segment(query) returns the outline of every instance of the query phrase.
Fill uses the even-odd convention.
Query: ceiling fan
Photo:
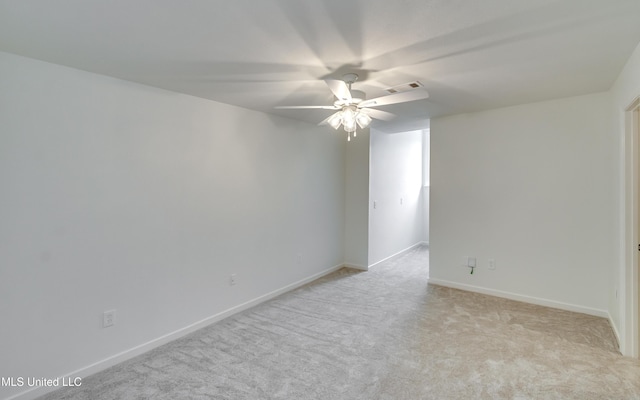
[[[342,80],[326,79],[326,83],[337,99],[332,105],[324,106],[278,106],[277,109],[315,109],[336,110],[336,112],[319,123],[319,125],[329,125],[337,130],[342,125],[348,136],[348,140],[351,141],[351,133],[356,136],[357,127],[364,129],[371,123],[372,118],[387,121],[396,117],[394,114],[373,108],[388,105],[424,99],[430,97],[425,89],[401,92],[366,100],[364,92],[351,89],[352,84],[357,81],[358,75],[354,73],[343,74]],[[417,85],[415,87],[422,88]]]

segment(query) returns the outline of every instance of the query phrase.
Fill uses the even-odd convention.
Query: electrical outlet
[[[103,328],[111,327],[111,326],[115,325],[116,310],[109,310],[103,312]]]
[[[237,274],[232,274],[230,275],[229,284],[232,286],[237,284]]]
[[[495,259],[489,259],[488,262],[488,269],[491,270],[495,270],[496,268],[495,263]]]

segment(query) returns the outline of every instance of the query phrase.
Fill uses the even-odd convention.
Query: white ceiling
[[[608,90],[640,39],[640,0],[224,0],[0,0],[0,50],[291,118],[317,123],[330,114],[327,110],[274,110],[279,105],[331,105],[333,96],[321,79],[336,78],[347,72],[357,72],[362,78],[353,88],[366,91],[368,99],[387,94],[383,89],[419,79],[430,93],[430,99],[381,108],[399,115],[393,123],[378,124],[378,129],[393,131],[417,128],[429,118]]]

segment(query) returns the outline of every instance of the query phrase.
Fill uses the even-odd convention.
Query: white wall
[[[346,133],[342,130],[337,132],[336,136],[346,144],[345,177],[345,209],[344,220],[345,246],[344,250],[345,256],[345,264],[351,267],[364,270],[368,269],[368,252],[369,244],[368,240],[369,224],[368,206],[369,202],[370,138],[369,128],[358,132],[356,137],[347,142]]]
[[[640,96],[640,43],[630,58],[611,89],[612,99],[613,125],[611,139],[617,146],[615,150],[618,172],[615,191],[618,195],[618,210],[617,227],[615,236],[618,244],[616,261],[614,265],[609,293],[609,308],[612,321],[619,335],[621,350],[624,354],[630,354],[631,344],[631,316],[632,308],[629,303],[631,303],[630,282],[626,275],[632,266],[626,264],[626,258],[625,251],[636,253],[635,244],[629,238],[631,232],[625,232],[627,219],[627,215],[631,215],[630,207],[632,207],[630,193],[625,193],[625,175],[630,179],[635,179],[628,169],[632,168],[630,151],[632,146],[630,137],[625,137],[625,110],[636,97]],[[630,242],[630,248],[626,250],[625,243]],[[632,187],[632,183],[628,183],[630,189]]]
[[[423,143],[423,131],[417,131],[389,134],[372,129],[370,149],[369,228],[369,265],[375,264],[387,258],[421,242],[423,238]],[[377,207],[372,207],[375,201]]]
[[[616,260],[616,240],[617,198],[614,181],[618,172],[615,157],[616,145],[611,139],[610,95],[605,93],[543,102],[468,114],[432,119],[431,126],[430,278],[432,282],[495,294],[605,316],[608,308],[610,271]],[[478,257],[478,267],[473,275],[461,264],[464,256]],[[496,270],[487,270],[488,258],[496,259]]]
[[[0,250],[0,376],[56,377],[78,370],[286,286],[324,272],[343,262],[344,228],[344,138],[319,127],[42,62],[0,52]],[[106,330],[100,327],[103,310],[117,309],[117,325]],[[25,389],[1,388],[0,399]],[[230,273],[237,273],[237,286],[229,286]]]
[[[430,130],[426,128],[423,132],[423,185],[422,200],[423,208],[422,237],[422,241],[427,244],[429,243],[429,212],[430,202],[429,204],[430,196]]]

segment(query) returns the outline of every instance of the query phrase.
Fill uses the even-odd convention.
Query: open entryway
[[[370,206],[369,211],[369,227],[368,265],[371,267],[418,246],[428,247],[429,234],[429,126],[422,129],[390,133],[371,128],[369,191]]]

